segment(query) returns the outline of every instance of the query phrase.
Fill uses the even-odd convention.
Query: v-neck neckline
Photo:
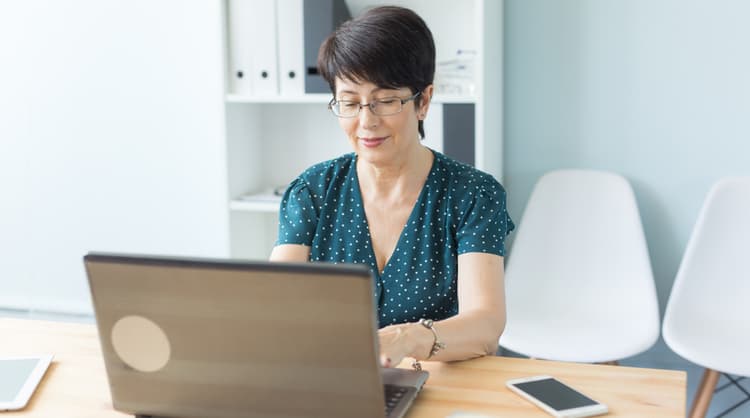
[[[407,231],[409,224],[413,221],[420,206],[420,202],[424,199],[428,185],[437,165],[438,154],[430,148],[426,148],[431,152],[433,158],[430,169],[424,183],[407,219],[399,235],[396,245],[386,261],[381,272],[378,267],[378,260],[374,250],[370,228],[369,221],[366,214],[364,201],[357,171],[358,156],[354,153],[354,162],[353,166],[354,172],[354,182],[356,189],[355,193],[357,193],[361,202],[361,215],[364,220],[369,242],[370,256],[371,254],[374,264],[374,270],[379,279],[383,276],[386,270],[391,266],[394,256],[398,251],[401,246]]]

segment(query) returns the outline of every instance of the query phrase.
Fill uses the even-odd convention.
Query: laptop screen
[[[376,323],[371,274],[365,266],[318,264],[297,264],[94,254],[88,254],[85,260],[104,357],[116,409],[131,413],[215,417],[232,416],[365,416],[366,411],[383,411],[383,393],[377,357]]]

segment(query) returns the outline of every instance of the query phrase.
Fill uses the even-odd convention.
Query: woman
[[[320,48],[318,68],[335,94],[329,105],[355,152],[312,166],[291,183],[281,202],[279,238],[270,258],[275,261],[323,261],[339,263],[363,263],[371,267],[375,277],[375,299],[378,309],[381,362],[384,367],[395,367],[406,357],[444,361],[461,360],[494,353],[505,323],[503,272],[504,238],[515,227],[506,212],[504,188],[492,177],[422,146],[423,125],[434,91],[435,48],[433,38],[424,21],[411,10],[397,7],[378,7],[344,24],[326,39]]]

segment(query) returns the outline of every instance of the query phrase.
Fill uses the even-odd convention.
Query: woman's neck
[[[420,143],[413,147],[397,161],[387,165],[375,165],[361,160],[357,161],[357,172],[363,197],[388,201],[397,201],[401,197],[407,198],[415,193],[419,192],[423,186],[426,178],[430,171],[434,157],[432,152]]]

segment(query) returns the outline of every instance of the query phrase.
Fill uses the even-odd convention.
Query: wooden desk
[[[431,372],[431,376],[407,418],[427,418],[444,417],[456,411],[481,413],[496,417],[529,417],[550,418],[547,414],[505,388],[505,380],[539,374],[554,375],[610,407],[609,417],[684,417],[686,400],[686,372],[613,366],[578,364],[499,357],[486,357],[473,360],[448,364],[424,362],[423,367]],[[91,325],[0,318],[0,355],[19,355],[50,352],[55,354],[55,359],[28,407],[23,411],[2,414],[2,418],[19,417],[51,417],[100,418],[129,416],[112,410],[108,384],[95,326]]]

